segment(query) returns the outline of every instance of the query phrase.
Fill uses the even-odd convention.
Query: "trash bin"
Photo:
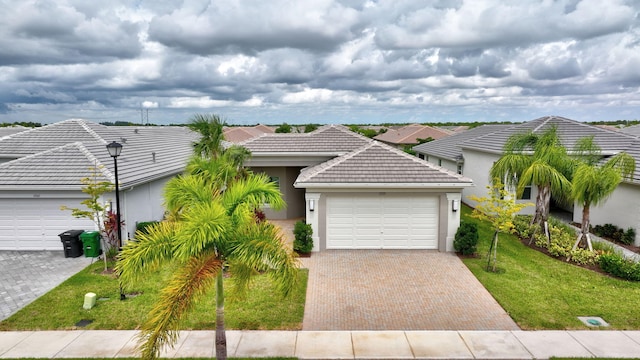
[[[85,257],[97,257],[101,254],[100,237],[100,233],[97,231],[92,231],[90,232],[85,232],[80,235],[80,240],[82,241]]]
[[[63,246],[65,258],[73,257],[73,258],[81,256],[83,253],[83,247],[79,237],[85,230],[69,230],[59,234]]]

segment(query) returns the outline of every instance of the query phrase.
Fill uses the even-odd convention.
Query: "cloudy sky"
[[[195,113],[217,113],[233,124],[431,122],[465,121],[524,121],[548,115],[559,115],[582,121],[640,119],[640,0],[557,0],[553,1],[453,0],[181,0],[0,0],[0,122],[31,121],[49,123],[69,118],[83,118],[94,121],[141,121],[141,111],[154,123],[184,123]]]

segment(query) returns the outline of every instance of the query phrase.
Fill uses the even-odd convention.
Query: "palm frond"
[[[522,175],[521,181],[518,187],[518,195],[521,195],[525,187],[529,184],[533,184],[539,187],[548,186],[555,197],[561,200],[567,200],[571,195],[572,186],[570,181],[561,173],[555,168],[544,161],[540,160],[536,160],[531,165]]]
[[[225,122],[222,118],[214,114],[197,114],[192,117],[187,125],[191,130],[200,133],[201,137],[199,140],[193,143],[194,151],[198,156],[216,158],[223,152],[222,142],[224,138],[224,134],[223,129]]]
[[[509,153],[504,155],[496,161],[490,170],[490,175],[491,179],[500,179],[505,185],[514,186],[518,184],[520,176],[524,170],[530,166],[532,161],[532,157],[524,154]]]
[[[193,308],[195,302],[204,295],[213,286],[217,274],[222,271],[223,261],[217,257],[213,251],[208,253],[202,253],[200,257],[194,257],[184,266],[179,268],[170,280],[167,286],[162,289],[159,299],[150,312],[148,319],[143,325],[139,338],[141,343],[140,348],[143,359],[154,359],[158,357],[163,346],[172,346],[177,340],[180,322],[184,315]]]
[[[197,255],[206,248],[214,247],[221,251],[225,246],[225,239],[231,227],[231,221],[224,207],[217,201],[207,202],[209,203],[195,204],[183,213],[183,219],[181,228],[176,237],[176,244],[175,255],[177,258],[184,259]]]
[[[258,208],[264,204],[269,204],[274,210],[279,210],[285,207],[286,205],[276,183],[270,182],[266,174],[249,174],[247,177],[237,180],[230,184],[222,196],[222,200],[224,205],[228,210],[230,214],[234,213],[242,204],[247,204]]]
[[[267,222],[248,226],[236,233],[236,238],[234,238],[234,248],[229,258],[231,262],[244,264],[244,266],[260,271],[266,271],[275,283],[277,289],[285,295],[289,294],[294,287],[296,283],[299,265],[299,261],[291,250],[285,246],[278,228]],[[242,279],[241,285],[248,283],[248,280]],[[245,275],[249,274],[247,278],[251,275],[246,270]]]
[[[210,201],[214,195],[214,189],[207,185],[203,178],[197,176],[187,175],[185,176],[179,176],[168,181],[165,187],[164,192],[165,204],[169,212],[173,213],[182,211],[186,207],[196,204]]]
[[[609,167],[616,170],[624,179],[630,180],[635,172],[635,161],[634,157],[624,152],[622,152],[617,154],[612,157],[605,163],[604,167]]]
[[[179,230],[180,224],[167,221],[154,224],[147,228],[147,234],[139,233],[136,234],[136,241],[129,241],[119,254],[115,269],[123,286],[128,287],[136,283],[142,275],[157,268],[161,262],[172,259],[175,245],[176,234]]]

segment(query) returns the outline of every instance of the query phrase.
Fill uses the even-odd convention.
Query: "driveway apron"
[[[516,324],[455,254],[420,250],[327,250],[303,259],[304,266],[309,268],[309,278],[303,326],[303,330],[519,330]]]
[[[84,257],[72,258],[65,258],[62,250],[60,251],[0,251],[0,320],[4,320],[23,307],[55,287],[90,264],[93,259]]]

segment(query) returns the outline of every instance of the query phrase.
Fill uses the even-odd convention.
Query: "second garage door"
[[[59,209],[62,204],[72,207],[81,207],[78,199],[48,199],[44,198],[28,199],[0,199],[0,250],[64,250],[58,235],[64,231],[73,229],[88,230],[93,230],[95,226],[92,221],[85,219],[78,219],[71,216],[70,211],[63,211]]]
[[[327,249],[437,249],[438,243],[438,198],[434,196],[429,196],[410,194],[376,194],[360,195],[328,195],[327,200]]]

